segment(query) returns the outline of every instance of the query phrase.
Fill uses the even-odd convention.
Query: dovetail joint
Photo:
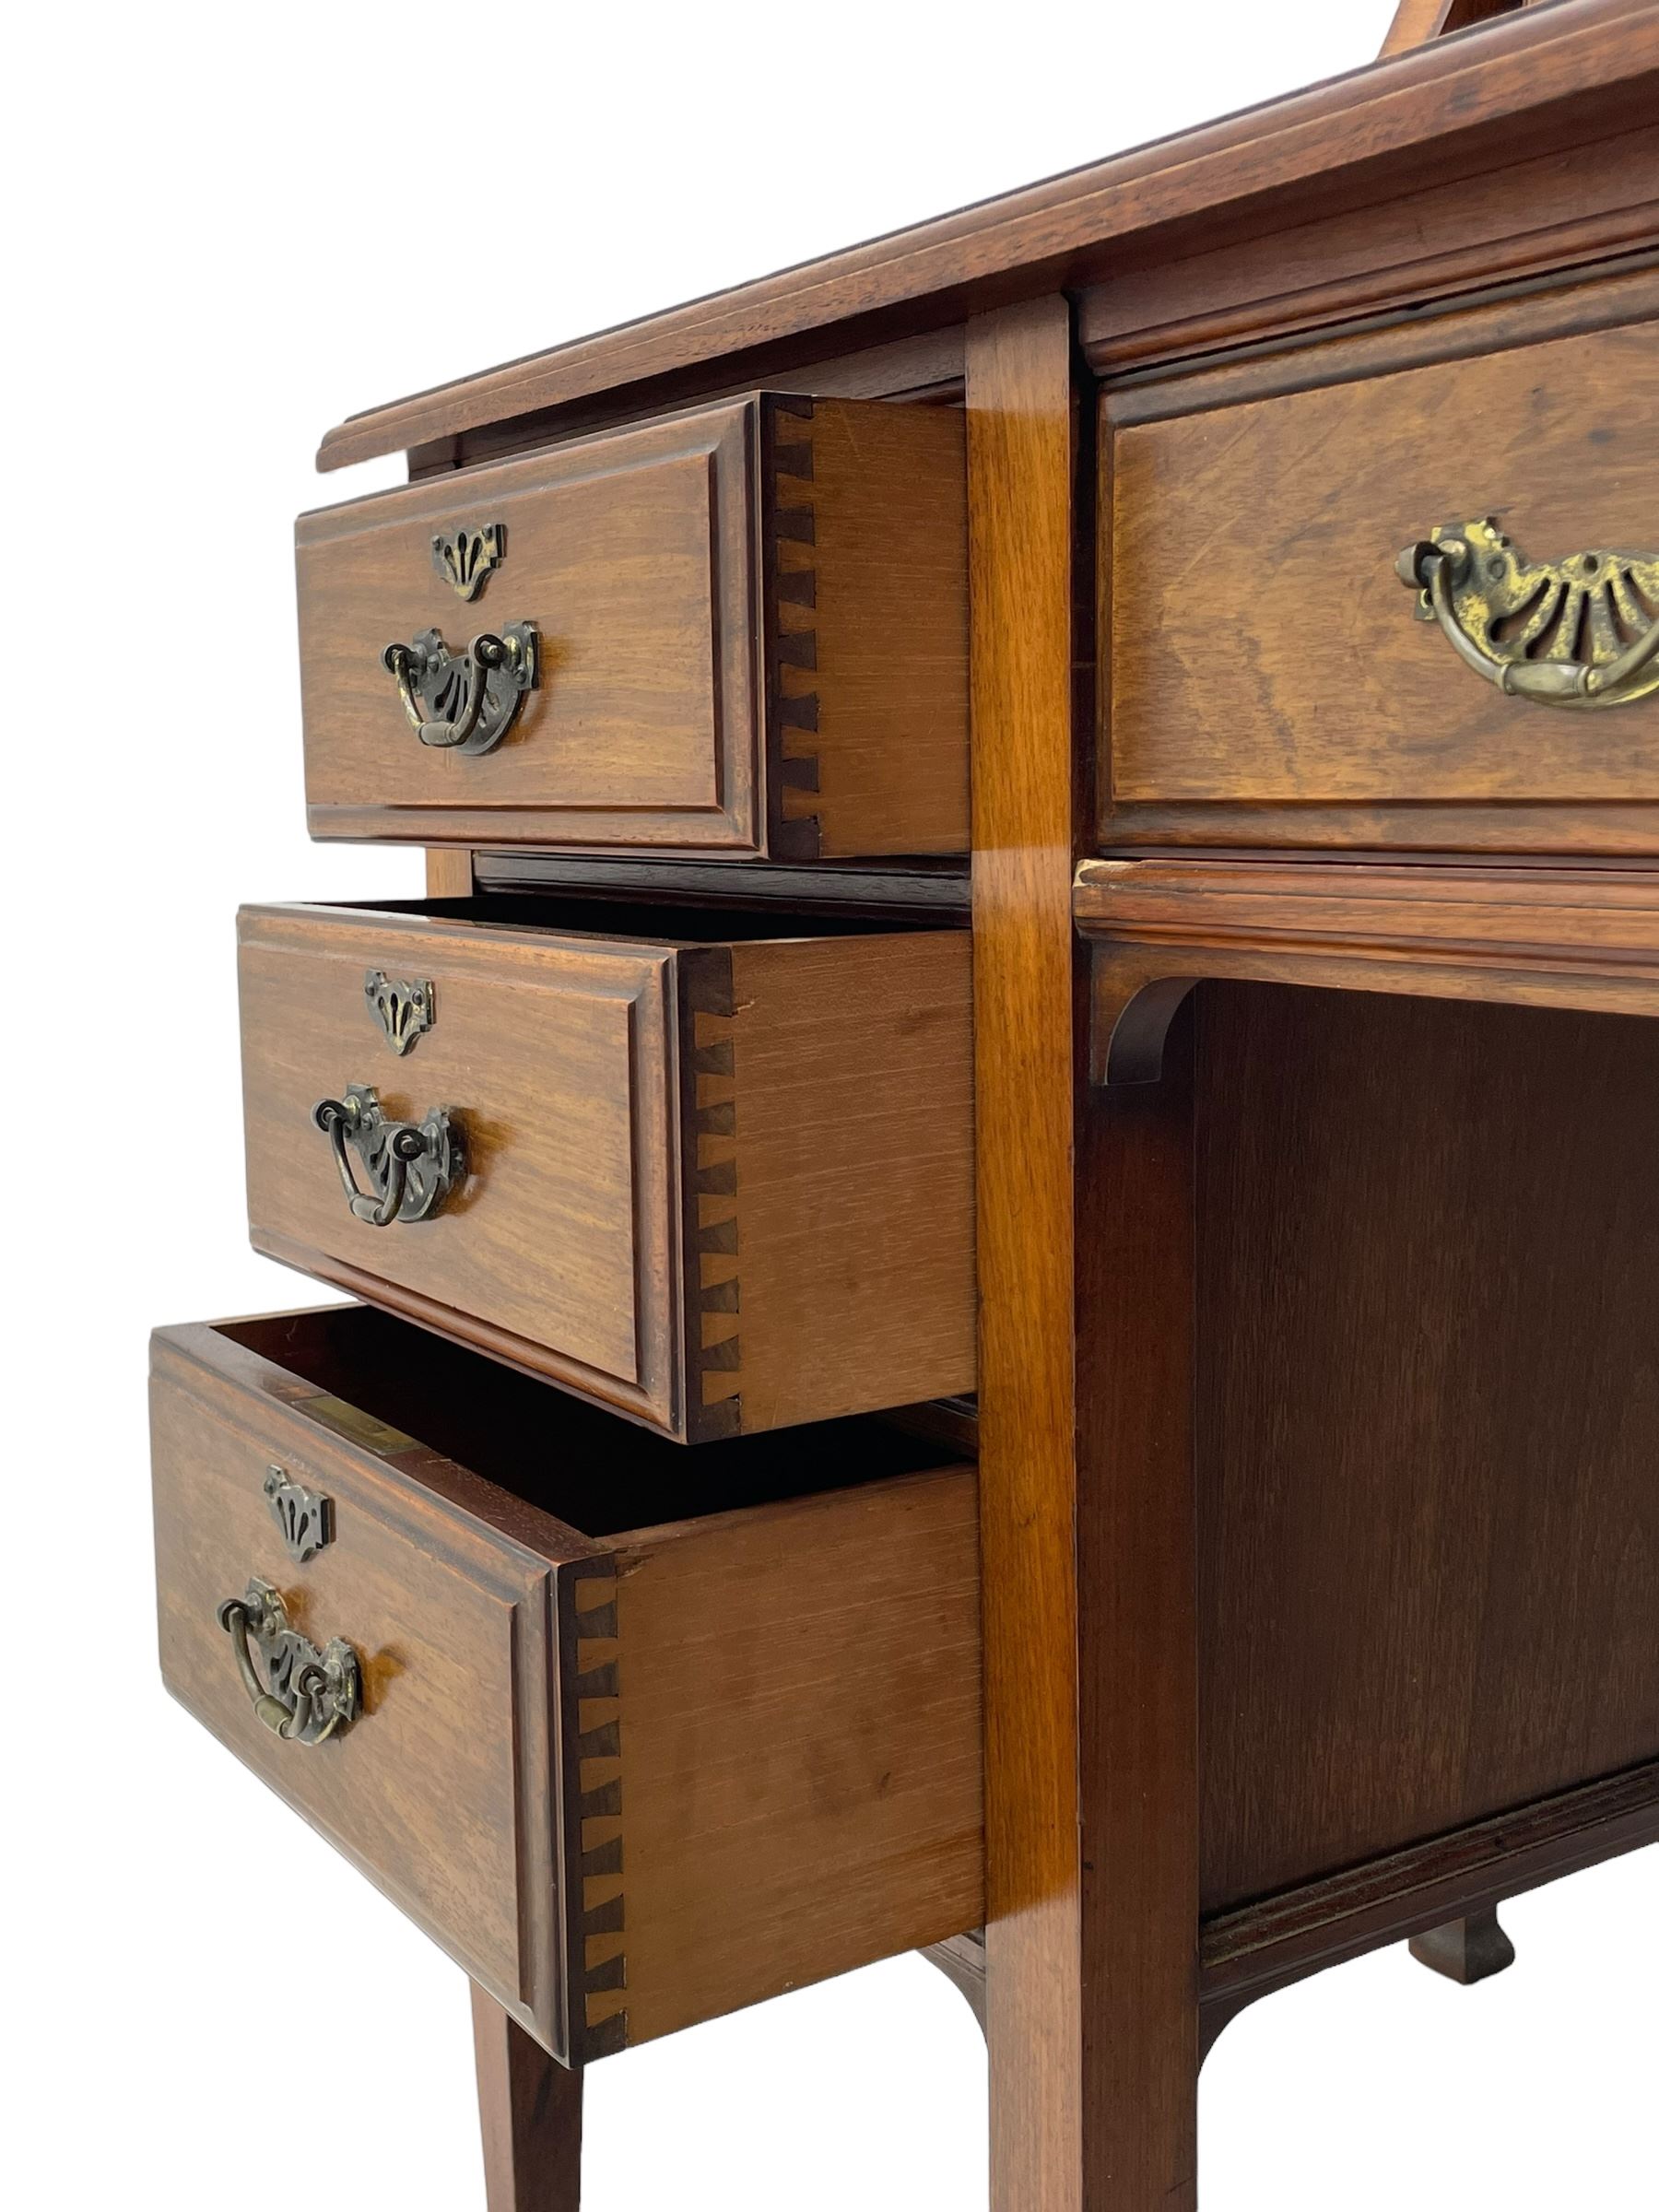
[[[773,800],[775,846],[786,857],[816,858],[820,841],[818,753],[812,740],[819,731],[819,693],[814,679],[818,665],[816,531],[812,400],[773,399],[769,422],[766,564],[770,585],[767,683],[769,714],[778,742],[778,788]]]
[[[599,2056],[625,2047],[627,2040],[626,1916],[622,1813],[620,1674],[618,1637],[617,1580],[613,1573],[580,1577],[574,1584],[575,1747],[579,1842],[576,1878],[581,1888],[576,1924],[582,1948],[579,1979],[583,2055]]]
[[[705,963],[703,987],[688,1008],[691,1143],[688,1264],[691,1277],[687,1322],[693,1336],[688,1362],[694,1426],[702,1436],[736,1425],[741,1381],[741,1309],[735,1018],[731,1011],[729,964],[723,980]]]

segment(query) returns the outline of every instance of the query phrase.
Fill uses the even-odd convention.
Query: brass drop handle
[[[1506,694],[1550,706],[1588,712],[1627,705],[1659,690],[1659,558],[1590,551],[1550,565],[1529,563],[1502,531],[1495,516],[1441,527],[1400,554],[1395,571],[1418,594],[1418,618],[1436,624],[1467,666]]]
[[[242,1597],[224,1600],[217,1609],[218,1623],[229,1636],[237,1666],[258,1720],[282,1740],[314,1746],[346,1732],[361,1711],[361,1669],[356,1652],[344,1640],[334,1638],[322,1652],[290,1626],[280,1593],[258,1578],[252,1578]]]
[[[486,631],[474,638],[464,653],[453,653],[435,629],[421,632],[408,644],[394,641],[382,653],[382,665],[395,679],[406,716],[423,746],[477,755],[488,751],[509,733],[526,697],[539,682],[539,635],[533,622],[507,624],[500,635]]]
[[[378,1229],[431,1218],[465,1173],[463,1146],[446,1108],[432,1109],[418,1124],[387,1117],[372,1087],[348,1084],[343,1098],[320,1100],[312,1112],[314,1125],[330,1138],[335,1165],[353,1217]],[[351,1158],[355,1150],[371,1187],[359,1187]]]

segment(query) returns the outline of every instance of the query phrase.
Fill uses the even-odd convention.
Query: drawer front
[[[249,1217],[255,1243],[274,1253],[666,1427],[676,1425],[681,1358],[677,1217],[679,1149],[674,956],[670,948],[463,926],[426,932],[405,918],[277,909],[243,916],[241,980]],[[433,1109],[447,1110],[465,1150],[465,1180],[430,1218],[376,1226],[353,1215],[314,1107],[356,1085],[372,1090],[388,1117],[418,1125]],[[430,988],[436,1019],[404,1054],[394,1050],[364,989],[372,973]],[[366,1191],[369,1163],[349,1146],[346,1158]]]
[[[971,1389],[974,1378],[971,952],[966,932],[689,945],[580,935],[387,912],[297,909],[251,910],[242,919],[241,975],[250,1227],[259,1248],[688,1441],[877,1409]],[[362,1196],[349,1198],[316,1107],[350,1105],[352,1091],[394,1123],[419,1131],[440,1109],[456,1155],[452,1185],[426,1217],[369,1220],[379,1190],[366,1142],[342,1135],[339,1153]],[[371,978],[423,994],[435,1017],[400,1054],[365,989]]]
[[[1652,324],[1563,332],[1524,345],[1488,309],[1437,342],[1471,356],[1327,382],[1315,352],[1266,365],[1275,395],[1202,407],[1203,377],[1161,418],[1157,390],[1109,394],[1110,776],[1100,827],[1103,843],[1147,840],[1651,850],[1659,838],[1659,686],[1616,706],[1566,712],[1486,682],[1396,572],[1396,559],[1434,533],[1470,525],[1472,596],[1457,617],[1461,632],[1494,665],[1523,652],[1534,612],[1533,661],[1610,659],[1659,620],[1659,350]],[[1636,297],[1612,292],[1577,311],[1591,320]]]
[[[762,839],[754,741],[757,710],[752,599],[751,410],[739,404],[478,473],[459,488],[446,479],[300,518],[297,551],[307,795],[314,833],[440,838],[453,819],[514,841],[533,830],[578,841],[755,851]],[[477,635],[528,622],[538,631],[539,677],[505,736],[488,752],[423,744],[408,721],[382,652],[435,629],[456,654]],[[441,539],[466,568],[467,600],[439,572]],[[499,567],[475,548],[485,533],[500,550]]]
[[[345,1401],[272,1370],[205,1328],[158,1336],[152,1378],[152,1446],[161,1668],[171,1694],[343,1853],[550,2049],[566,2048],[554,1616],[555,1558],[589,1549],[533,1512],[542,1552],[492,1529],[405,1471],[429,1468],[431,1455],[379,1422],[358,1420]],[[337,1637],[355,1653],[361,1680],[361,1712],[327,1741],[283,1741],[257,1716],[218,1610],[256,1579],[279,1594],[288,1623],[321,1653]],[[327,1512],[328,1543],[301,1565],[287,1547],[265,1488],[278,1481]],[[273,1840],[249,1836],[249,1877],[269,1883]]]
[[[735,402],[300,518],[297,547],[308,801],[313,834],[423,841],[668,849],[781,858],[964,850],[967,843],[966,519],[962,421],[951,410],[769,398]],[[479,722],[468,731],[480,634],[501,639],[518,657],[483,677]],[[407,704],[384,653],[402,646]]]
[[[755,1448],[714,1442],[701,1457],[700,1513],[653,1521],[685,1459],[670,1445],[362,1306],[159,1331],[153,1341],[152,1429],[161,1667],[171,1693],[435,1938],[555,2054],[576,2064],[978,1924],[984,1912],[976,1481],[949,1443],[869,1420]],[[283,1656],[292,1635],[361,1694],[320,1742],[321,1709],[298,1710],[306,1655]],[[250,1638],[245,1682],[226,1604],[267,1606],[273,1592],[282,1617]],[[281,1850],[261,1829],[247,1838],[250,1867]]]

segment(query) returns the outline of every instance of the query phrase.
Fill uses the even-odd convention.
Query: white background
[[[1006,0],[994,9],[876,5],[587,9],[496,4],[77,6],[26,10],[7,35],[5,502],[9,710],[4,737],[6,958],[0,1042],[9,1053],[0,1640],[6,1818],[0,1825],[0,2190],[12,2206],[218,2212],[229,2202],[430,2212],[482,2207],[465,1986],[458,1971],[162,1696],[154,1660],[143,1378],[149,1325],[305,1301],[308,1285],[247,1252],[242,1234],[231,916],[240,900],[415,893],[416,853],[309,845],[303,830],[289,536],[295,512],[395,480],[394,463],[322,481],[310,465],[319,433],[350,410],[840,246],[1362,63],[1379,47],[1394,0]],[[1656,1866],[1648,1853],[1514,1906],[1519,1970],[1467,1994],[1385,1953],[1262,2005],[1227,2032],[1203,2083],[1205,2212],[1650,2206]],[[588,2212],[952,2212],[984,2202],[983,2052],[961,1999],[912,1958],[604,2064],[588,2077]]]

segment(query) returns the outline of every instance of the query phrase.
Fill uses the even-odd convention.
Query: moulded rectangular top
[[[733,382],[774,382],[794,364],[915,335],[1038,292],[1075,289],[1113,273],[1284,225],[1301,215],[1367,206],[1408,187],[1420,192],[1442,176],[1453,188],[1479,170],[1640,126],[1659,112],[1659,10],[1648,0],[1552,0],[1230,117],[833,254],[357,415],[324,438],[317,462],[323,471],[703,370]]]

